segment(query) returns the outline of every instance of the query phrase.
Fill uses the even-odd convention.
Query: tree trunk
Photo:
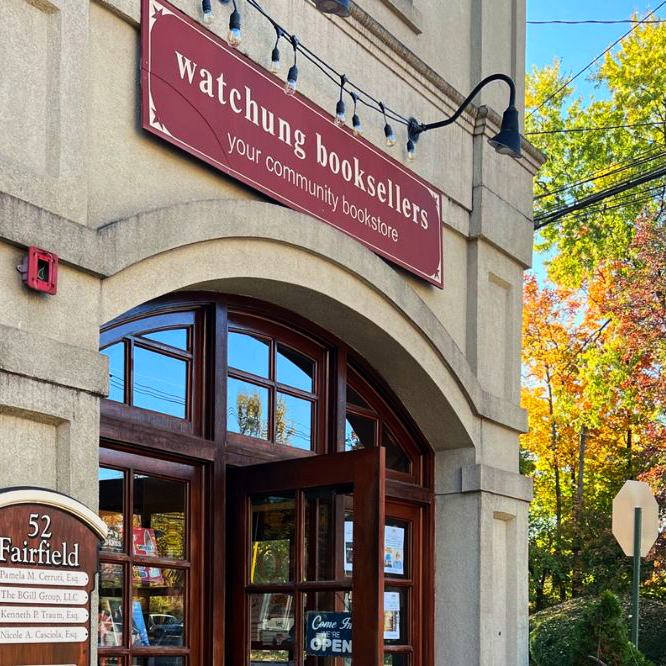
[[[575,597],[582,595],[582,584],[581,537],[581,525],[584,496],[584,483],[585,463],[587,432],[584,426],[580,430],[578,465],[578,475],[576,491],[576,498],[574,506],[574,515],[576,526],[574,541],[572,549],[573,561],[572,584],[572,596]]]
[[[633,479],[633,465],[632,438],[632,431],[629,427],[626,434],[627,450],[627,458],[628,466],[627,475],[628,479]]]

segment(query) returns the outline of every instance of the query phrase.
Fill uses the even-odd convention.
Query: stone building
[[[501,80],[485,86],[454,124],[420,134],[413,163],[407,159],[405,118],[431,122],[450,117],[480,80],[499,71],[517,81],[517,106],[522,112],[525,0],[355,0],[348,19],[321,12],[311,0],[262,0],[260,7],[289,34],[280,34],[249,0],[237,0],[243,40],[233,52],[209,33],[226,40],[233,5],[212,0],[212,20],[205,23],[200,0],[2,0],[0,18],[0,487],[37,486],[69,494],[99,513],[109,528],[98,586],[99,613],[91,618],[91,662],[109,666],[308,664],[420,666],[527,665],[527,511],[532,485],[518,473],[518,436],[528,425],[519,403],[522,272],[530,265],[532,246],[532,179],[543,158],[523,139],[520,161],[496,153],[487,141],[498,133],[509,90]],[[147,50],[150,20],[161,26],[164,14],[207,45],[239,81],[249,72],[266,90],[252,92],[290,114],[290,140],[258,128],[249,137],[296,146],[295,127],[303,127],[312,160],[318,149],[313,136],[341,136],[325,150],[361,151],[389,184],[400,178],[434,194],[438,218],[425,223],[413,201],[404,204],[402,225],[374,228],[368,209],[349,224],[340,208],[319,214],[282,190],[216,161],[201,146],[188,149],[165,117],[186,118],[181,131],[213,131],[201,144],[226,141],[197,106],[196,95],[212,98],[226,114],[218,78],[195,72],[192,96],[161,90],[174,106],[151,109],[146,86],[163,83]],[[299,51],[297,93],[288,97],[281,92],[294,53],[290,33],[334,71],[345,74],[346,129],[332,125],[341,87]],[[32,246],[59,257],[56,294],[29,289],[17,269]],[[409,261],[371,244],[366,234],[385,233],[382,242],[423,242],[425,226],[432,233]],[[353,618],[354,651],[342,633],[328,644],[315,615],[333,622]],[[319,175],[320,199],[342,195],[346,186],[330,163]],[[417,263],[434,251],[441,258],[440,274],[419,275]],[[239,121],[253,122],[249,92],[238,86]],[[194,63],[194,46],[167,38],[161,43]],[[276,38],[283,63],[276,80],[267,68]],[[351,122],[354,89],[364,137],[354,137]],[[386,146],[386,121],[398,137],[396,146]],[[187,63],[172,59],[173,70],[187,79]]]

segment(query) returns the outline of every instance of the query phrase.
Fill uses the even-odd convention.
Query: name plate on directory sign
[[[88,666],[90,658],[90,596],[93,591],[98,564],[99,541],[106,537],[106,527],[96,514],[79,502],[67,496],[46,489],[22,487],[0,491],[0,665],[16,666],[29,664],[75,666]]]
[[[142,0],[142,127],[231,176],[298,211],[304,212],[346,233],[385,258],[442,289],[441,192],[364,139],[334,124],[332,115],[297,94],[285,95],[283,81],[264,70],[164,0]],[[331,86],[331,106],[335,105],[340,91]]]

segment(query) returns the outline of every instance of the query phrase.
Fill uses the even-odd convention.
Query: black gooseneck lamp
[[[349,16],[351,12],[351,0],[314,0],[316,8],[323,13],[327,13],[336,15],[345,18]]]
[[[509,104],[503,114],[500,132],[487,142],[500,154],[510,156],[516,159],[521,159],[521,139],[519,129],[518,111],[515,105],[516,90],[514,81],[508,75],[497,73],[484,78],[472,91],[452,116],[444,120],[427,124],[420,123],[413,118],[410,119],[408,127],[408,156],[413,156],[416,142],[421,133],[449,125],[458,119],[464,110],[483,87],[489,83],[499,80],[504,81],[510,88]]]

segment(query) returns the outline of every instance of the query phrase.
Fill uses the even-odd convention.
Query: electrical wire
[[[566,81],[553,93],[537,107],[531,111],[527,117],[531,117],[570,84],[594,64],[603,56],[630,34],[647,19],[652,16],[662,7],[666,4],[666,0],[664,0],[653,10],[642,19],[638,21],[624,34],[591,61],[582,69],[577,73]]]
[[[604,200],[610,197],[661,177],[666,176],[666,166],[662,166],[639,177],[600,191],[590,196],[549,213],[542,214],[534,218],[534,228],[537,230],[570,213],[587,208]]]
[[[534,25],[549,25],[558,24],[569,25],[592,24],[622,24],[633,23],[654,24],[666,23],[666,20],[661,19],[640,21],[637,19],[622,19],[618,20],[555,20],[533,21],[526,21],[527,24]]]
[[[574,188],[621,172],[634,167],[643,165],[654,160],[662,157],[666,157],[666,151],[661,151],[651,155],[649,150],[642,153],[640,153],[632,159],[627,162],[621,163],[611,170],[607,171],[599,170],[587,176],[582,180],[572,183],[554,190],[548,191],[533,198],[535,201],[564,192]]]
[[[666,121],[657,121],[652,122],[629,124],[615,125],[592,127],[570,128],[555,130],[549,130],[529,132],[524,133],[525,136],[531,136],[568,133],[583,132],[603,131],[628,128],[642,127],[666,125]]]

